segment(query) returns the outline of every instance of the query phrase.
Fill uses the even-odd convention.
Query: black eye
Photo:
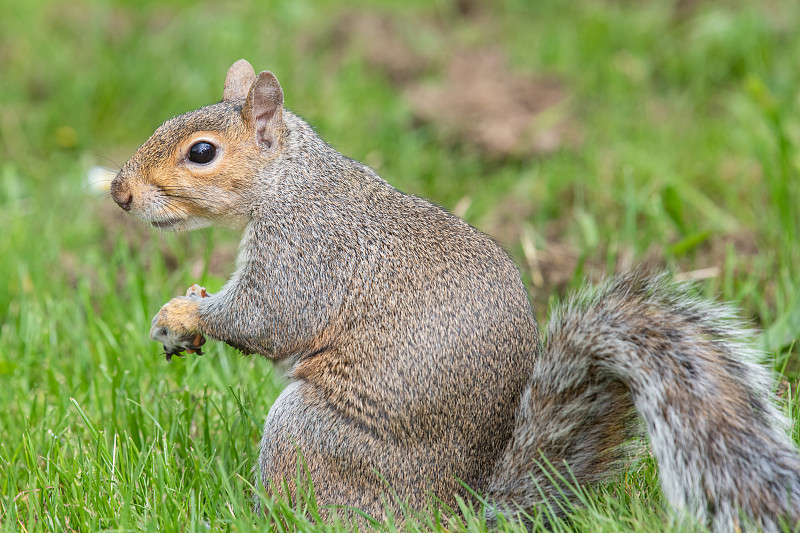
[[[200,141],[191,146],[189,153],[189,160],[195,163],[204,164],[208,163],[214,159],[216,152],[214,145],[204,141]]]

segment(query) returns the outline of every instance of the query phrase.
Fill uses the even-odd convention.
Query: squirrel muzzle
[[[110,188],[110,193],[112,198],[119,207],[126,211],[130,211],[133,198],[133,196],[128,187],[121,172],[119,172],[112,182]]]

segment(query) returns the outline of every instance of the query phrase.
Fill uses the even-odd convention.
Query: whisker
[[[170,194],[164,193],[162,196],[170,198],[182,199],[193,200],[201,201],[205,199],[201,197],[186,196],[182,195]]]
[[[112,166],[116,168],[117,170],[121,169],[121,165],[114,160],[107,156],[100,154],[92,152],[87,152],[87,154],[97,158],[100,159],[104,160],[112,164]]]
[[[194,187],[187,187],[172,185],[161,185],[158,187],[164,190],[178,190],[180,191],[193,190],[197,189]]]
[[[80,203],[82,207],[95,206],[101,201],[105,202],[108,198],[108,193],[104,194],[95,194],[88,198],[84,198],[84,200]]]

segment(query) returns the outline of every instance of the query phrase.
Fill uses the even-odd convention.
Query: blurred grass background
[[[284,87],[287,106],[309,120],[336,149],[369,164],[401,190],[431,198],[497,238],[520,263],[541,321],[549,304],[585,279],[642,263],[700,280],[705,293],[734,301],[759,328],[770,363],[787,376],[779,392],[797,421],[794,390],[798,369],[795,344],[800,337],[800,55],[800,4],[792,0],[707,2],[700,0],[451,1],[189,2],[0,0],[0,343],[0,509],[2,530],[245,530],[265,527],[250,511],[250,477],[262,421],[283,384],[267,363],[215,344],[204,358],[192,357],[167,365],[147,336],[150,319],[161,304],[196,280],[216,291],[232,268],[238,236],[219,229],[165,236],[128,218],[86,175],[93,165],[116,170],[165,118],[219,100],[226,68],[239,57],[274,72]],[[589,531],[666,528],[653,465],[647,462],[592,497],[566,527]],[[273,528],[311,528],[283,504],[275,504]],[[450,529],[480,528],[479,520],[469,514]],[[441,528],[434,511],[425,529]]]

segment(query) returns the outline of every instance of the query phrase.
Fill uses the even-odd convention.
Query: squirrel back
[[[634,409],[644,420],[662,470],[665,495],[675,507],[684,508],[721,531],[738,523],[737,509],[768,530],[782,518],[797,519],[797,503],[779,484],[797,483],[796,455],[768,398],[768,381],[720,321],[702,316],[708,310],[668,284],[632,275],[611,283],[588,305],[568,305],[548,331],[548,342],[543,346],[525,288],[514,262],[489,237],[428,201],[399,192],[365,165],[345,157],[322,141],[307,123],[283,107],[283,91],[271,72],[258,74],[242,59],[229,69],[222,101],[166,121],[126,164],[112,183],[111,196],[122,208],[160,229],[181,230],[217,223],[244,230],[237,269],[219,293],[205,297],[178,297],[165,304],[154,319],[151,334],[169,354],[199,350],[206,335],[244,351],[288,363],[290,384],[269,411],[261,446],[259,480],[269,490],[295,492],[297,460],[301,455],[320,503],[353,507],[379,518],[399,504],[390,494],[418,509],[434,494],[449,506],[472,497],[462,482],[491,500],[493,512],[532,507],[560,492],[535,472],[542,456],[562,471],[566,463],[579,483],[597,483],[620,469],[625,443],[634,433]],[[756,493],[737,492],[727,480],[749,475]],[[685,415],[710,418],[702,430],[675,419]],[[765,452],[781,458],[782,471],[768,468]]]

